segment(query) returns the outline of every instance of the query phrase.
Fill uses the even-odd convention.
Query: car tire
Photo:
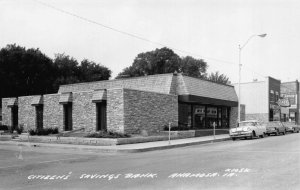
[[[264,138],[265,137],[265,133],[264,133],[259,137]]]
[[[275,136],[278,136],[279,135],[279,131],[277,130],[276,129]]]
[[[250,139],[252,139],[256,136],[255,131],[253,131],[250,137]]]
[[[235,141],[237,139],[234,137],[232,137],[232,140]]]
[[[284,131],[281,133],[284,135],[287,133]]]

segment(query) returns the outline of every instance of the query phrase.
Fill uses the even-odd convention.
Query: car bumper
[[[247,137],[251,137],[252,136],[252,132],[238,132],[236,133],[231,133],[230,136],[232,138],[238,138]]]
[[[276,133],[278,131],[276,129],[272,129],[270,130],[266,130],[266,133],[269,134]]]

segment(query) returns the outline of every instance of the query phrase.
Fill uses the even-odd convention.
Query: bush
[[[129,134],[125,134],[113,132],[108,132],[100,131],[102,132],[97,132],[91,133],[85,136],[85,137],[94,138],[127,138],[131,136]]]
[[[29,130],[29,134],[32,136],[36,135],[41,136],[45,136],[51,134],[58,134],[58,129],[57,127],[55,128],[47,128],[35,129],[31,129]]]
[[[6,125],[0,125],[0,130],[7,131],[8,131],[10,127]]]

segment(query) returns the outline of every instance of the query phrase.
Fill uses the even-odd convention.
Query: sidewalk
[[[215,142],[225,141],[230,139],[228,134],[223,135],[216,135],[214,140],[214,136],[210,136],[198,137],[182,139],[171,140],[169,145],[169,141],[159,141],[142,143],[130,144],[110,146],[102,146],[80,145],[61,144],[39,143],[29,142],[7,141],[0,141],[0,145],[24,146],[33,147],[40,147],[61,149],[78,150],[84,150],[96,152],[118,152],[127,153],[144,152],[148,151],[168,149],[172,148],[183,147],[193,145],[203,144]]]

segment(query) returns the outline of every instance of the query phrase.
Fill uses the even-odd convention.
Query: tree
[[[186,75],[189,76],[200,78],[206,78],[207,63],[205,62],[201,59],[196,59],[190,56],[186,56],[181,59],[180,69],[180,73],[181,72]]]
[[[218,70],[217,72],[213,73],[212,73],[207,77],[207,81],[208,80],[218,83],[223,84],[230,84],[229,78],[225,75],[223,74],[219,74]]]
[[[27,95],[31,95],[49,93],[53,92],[52,84],[54,79],[52,75],[53,71],[52,62],[50,58],[49,58],[38,49],[28,49],[12,44],[13,45],[8,45],[0,50],[0,85],[2,90],[0,92],[0,98]]]
[[[196,59],[190,56],[188,56],[181,58],[175,53],[170,49],[165,47],[160,49],[156,49],[156,50],[138,54],[131,66],[125,68],[116,78],[134,77],[139,76],[150,75],[168,73],[172,73],[176,71],[181,72],[186,75],[199,78],[206,78],[207,63],[200,59]]]
[[[118,75],[116,78],[132,77],[139,76],[169,73],[179,70],[181,61],[180,57],[176,54],[171,49],[164,47],[165,48],[158,49],[144,53],[142,53],[138,54],[134,61],[132,65],[126,68],[120,73]]]
[[[54,67],[56,71],[54,74],[55,76],[55,80],[53,86],[56,91],[57,91],[60,85],[67,84],[76,83],[80,82],[79,78],[78,77],[80,72],[78,66],[79,68],[78,63],[76,59],[67,55],[63,54],[56,54],[55,57],[54,62],[53,60]]]
[[[79,67],[79,72],[80,72],[79,76],[79,80],[82,82],[86,82],[104,80],[108,80],[111,76],[111,70],[110,70],[106,67],[100,64],[96,64],[95,62],[90,61],[86,59],[84,59],[81,63]]]

